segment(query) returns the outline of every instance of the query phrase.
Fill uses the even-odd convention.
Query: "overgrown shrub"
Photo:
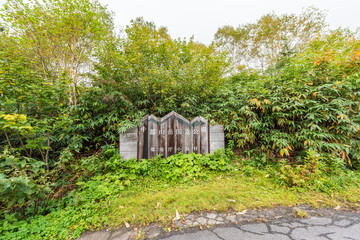
[[[7,148],[0,156],[0,207],[2,215],[12,211],[17,211],[21,213],[21,217],[25,219],[27,207],[31,206],[32,210],[31,214],[36,215],[41,207],[39,206],[45,207],[50,193],[52,193],[51,184],[48,180],[44,167],[45,164],[41,161],[17,155],[12,155]]]
[[[223,172],[231,170],[231,164],[233,157],[232,151],[228,149],[222,150],[217,150],[212,154],[206,154],[204,155],[192,153],[188,154],[179,153],[168,157],[169,158],[162,158],[161,155],[153,159],[144,159],[139,162],[135,159],[123,160],[117,150],[111,145],[103,146],[103,152],[101,158],[104,165],[104,173],[110,172],[114,173],[122,180],[133,180],[137,178],[149,176],[161,179],[164,179],[170,183],[182,182],[197,178],[197,179],[206,178],[209,171],[219,172]]]
[[[328,160],[328,164],[338,164],[338,159],[342,159],[342,165],[352,168],[358,168],[360,164],[359,138],[360,122],[359,112],[360,100],[360,80],[359,69],[360,57],[359,53],[360,45],[359,41],[335,32],[313,43],[307,52],[289,59],[281,68],[268,70],[267,73],[260,74],[246,70],[230,79],[228,85],[224,87],[208,106],[213,109],[211,117],[224,125],[227,132],[226,136],[229,141],[229,146],[237,147],[243,150],[257,149],[256,151],[266,153],[268,158],[285,157],[292,163],[300,160],[308,150],[317,151],[320,155]]]
[[[300,191],[307,189],[325,192],[329,193],[333,191],[340,191],[345,190],[347,186],[352,184],[353,179],[358,179],[348,170],[344,170],[342,163],[336,166],[332,166],[328,164],[326,159],[325,159],[317,152],[309,150],[306,154],[302,163],[294,164],[292,165],[282,159],[277,165],[267,166],[267,171],[275,182],[279,184],[290,188],[294,188]]]

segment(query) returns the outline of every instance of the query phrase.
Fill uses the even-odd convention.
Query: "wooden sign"
[[[165,158],[171,155],[181,152],[186,154],[192,152],[203,154],[215,151],[216,149],[224,147],[224,130],[222,125],[209,126],[207,120],[201,117],[196,117],[190,121],[175,112],[172,112],[160,119],[152,115],[145,116],[141,121],[142,125],[137,128],[129,129],[126,133],[120,134],[120,139],[119,150],[124,159],[135,158],[139,160],[153,158],[160,154],[162,154]]]

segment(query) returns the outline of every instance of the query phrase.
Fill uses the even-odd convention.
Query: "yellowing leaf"
[[[264,103],[267,105],[271,103],[271,101],[267,99],[264,99]]]
[[[282,150],[280,150],[280,156],[282,157],[284,155],[284,151]]]
[[[342,120],[344,118],[344,114],[341,114],[341,115],[337,117]]]

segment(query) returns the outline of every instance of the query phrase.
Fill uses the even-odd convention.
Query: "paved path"
[[[159,239],[174,240],[255,240],[330,240],[360,240],[360,214],[355,215],[343,213],[332,217],[312,217],[304,219],[284,219],[272,221],[265,223],[241,223],[231,226],[217,226],[211,229],[175,235]]]
[[[188,240],[294,240],[360,240],[360,212],[339,211],[332,209],[313,209],[308,207],[294,208],[277,207],[273,209],[253,210],[245,211],[238,213],[234,212],[220,213],[212,212],[187,215],[180,220],[174,219],[171,231],[164,231],[164,227],[153,224],[142,229],[126,228],[110,231],[100,231],[86,234],[79,239],[84,240],[117,240],[140,239]],[[308,217],[304,218],[299,217],[300,213],[305,213]]]

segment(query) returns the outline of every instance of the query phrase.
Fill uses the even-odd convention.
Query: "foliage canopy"
[[[219,28],[215,35],[215,42],[219,49],[228,51],[228,57],[232,62],[232,64],[236,71],[240,69],[244,66],[252,68],[259,68],[263,70],[270,66],[274,66],[281,53],[301,52],[307,45],[307,44],[319,34],[323,33],[326,25],[324,12],[312,7],[308,7],[300,15],[290,14],[277,15],[273,13],[262,16],[256,23],[250,23],[241,25],[235,28],[229,25]]]

